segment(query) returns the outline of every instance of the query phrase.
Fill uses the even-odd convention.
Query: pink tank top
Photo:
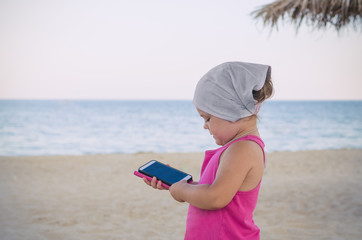
[[[206,210],[200,209],[190,204],[187,217],[185,240],[206,240],[216,239],[220,240],[233,239],[231,240],[238,239],[259,240],[260,238],[259,234],[260,232],[259,228],[254,224],[253,217],[253,212],[256,206],[260,186],[260,182],[255,188],[249,191],[238,191],[230,203],[223,208],[216,210]],[[215,150],[210,150],[205,152],[205,158],[202,166],[200,180],[198,184],[212,184],[215,178],[218,167],[221,154],[233,143],[239,141],[251,140],[257,143],[263,151],[265,164],[264,142],[259,137],[250,135],[238,139]]]

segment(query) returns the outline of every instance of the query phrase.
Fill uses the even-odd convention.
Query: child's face
[[[197,109],[200,115],[204,120],[204,129],[210,130],[209,131],[209,132],[213,137],[215,139],[215,143],[219,145],[224,145],[234,138],[239,132],[239,126],[235,123],[213,116],[199,109]]]

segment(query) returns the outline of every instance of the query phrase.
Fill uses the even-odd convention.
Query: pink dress
[[[190,204],[187,217],[185,240],[209,240],[213,239],[224,240],[228,239],[232,240],[237,239],[260,240],[259,232],[260,232],[259,228],[254,224],[253,217],[253,212],[256,206],[260,186],[260,182],[255,188],[249,191],[238,191],[230,203],[223,208],[216,210],[206,210],[200,209]],[[250,140],[256,142],[260,146],[263,151],[265,163],[264,143],[258,136],[249,135],[238,139],[215,150],[210,150],[205,152],[205,158],[202,166],[200,180],[198,184],[212,184],[215,178],[219,163],[219,159],[223,151],[227,149],[231,144],[237,141],[241,141]]]

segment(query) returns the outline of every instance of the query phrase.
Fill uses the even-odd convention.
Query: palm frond
[[[350,24],[356,29],[357,29],[359,25],[362,31],[362,0],[278,0],[263,6],[259,9],[251,13],[257,19],[262,17],[264,25],[270,25],[272,28],[277,26],[279,19],[284,19],[285,16],[289,17],[290,21],[296,25],[297,31],[304,19],[307,23],[318,29],[325,28],[329,25],[331,25],[335,27],[337,31]]]

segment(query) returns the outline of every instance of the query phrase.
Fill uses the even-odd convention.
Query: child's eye
[[[210,121],[211,117],[203,115],[200,116],[204,119],[205,123]]]

